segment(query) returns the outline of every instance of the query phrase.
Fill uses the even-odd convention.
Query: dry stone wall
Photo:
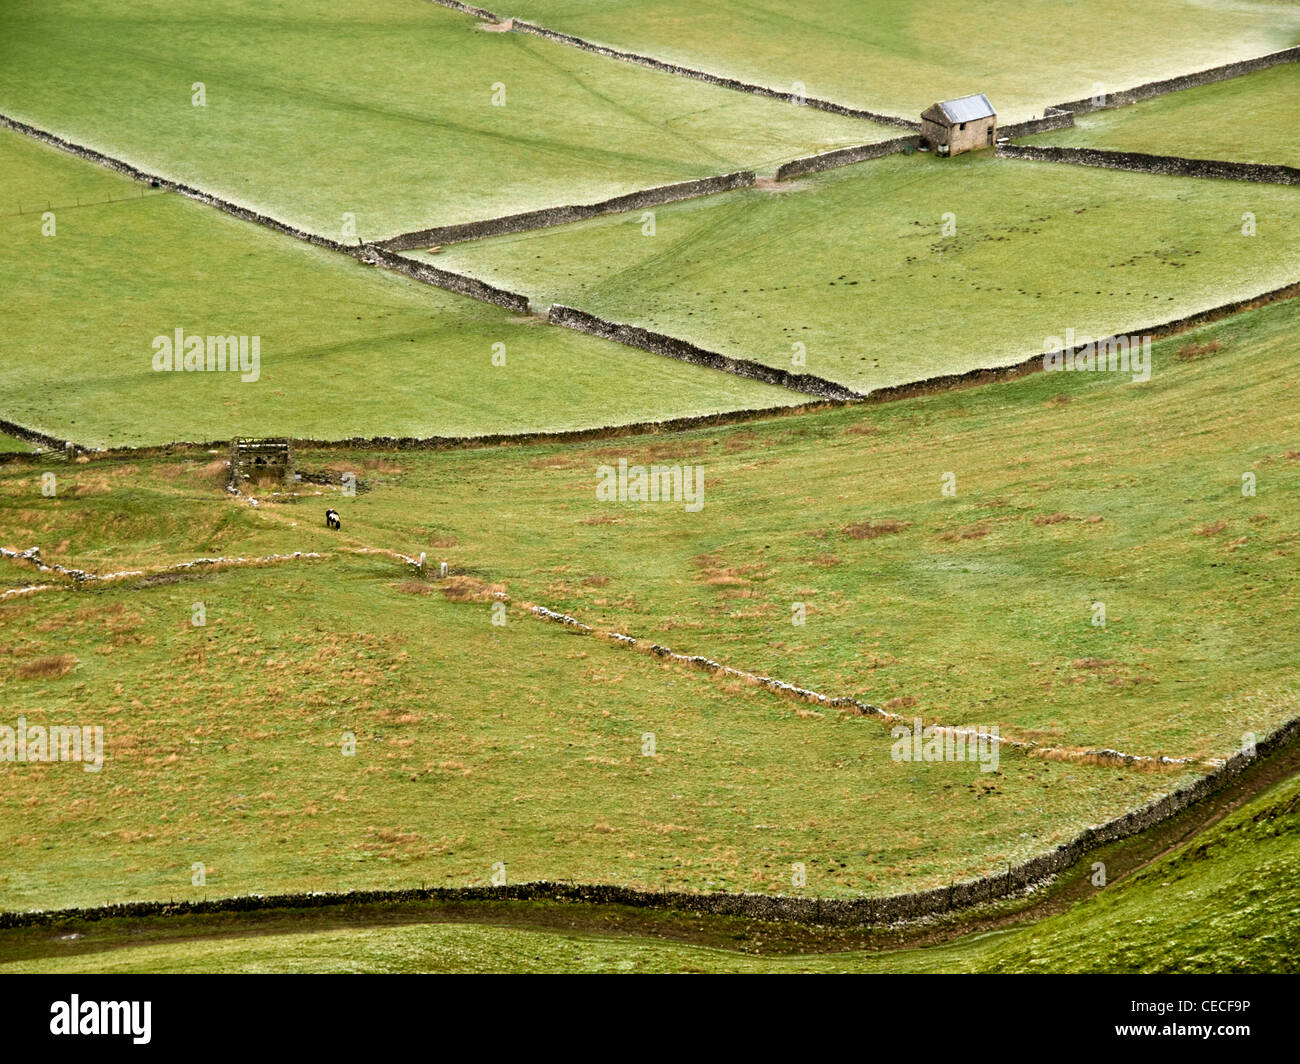
[[[1083,148],[1030,145],[999,145],[995,151],[1000,157],[1072,164],[1154,174],[1289,185],[1300,185],[1300,169],[1282,165],[1243,163]]]
[[[1258,743],[1254,757],[1239,752],[1219,768],[1135,811],[1089,829],[1056,849],[996,874],[933,889],[887,896],[841,899],[745,893],[699,893],[642,890],[610,885],[540,882],[498,887],[438,888],[244,896],[191,902],[136,902],[92,908],[0,913],[0,929],[115,918],[241,912],[288,908],[301,909],[429,901],[536,900],[620,905],[822,925],[860,927],[886,925],[957,911],[1029,891],[1069,869],[1097,847],[1135,835],[1184,811],[1234,781],[1257,760],[1281,749],[1300,737],[1300,719],[1295,717]]]
[[[793,160],[781,166],[776,173],[776,181],[784,181],[804,175],[882,157],[918,147],[922,138],[918,136],[907,136],[864,145],[849,147]]]
[[[395,251],[461,242],[561,225],[609,214],[644,208],[751,186],[755,183],[754,171],[740,171],[723,175],[644,189],[592,204],[559,206],[480,221],[431,228],[408,233],[376,243],[383,249]]]
[[[223,199],[205,191],[146,172],[130,164],[4,115],[0,115],[0,126],[12,129],[132,178],[217,208],[233,216],[308,243],[350,256],[368,264],[377,265],[402,273],[415,280],[515,310],[527,311],[528,302],[525,296],[507,292],[472,278],[408,261],[372,244],[347,245],[302,229]]]
[[[437,4],[498,24],[510,21],[512,29],[607,57],[648,67],[662,72],[695,79],[729,89],[794,102],[794,91],[782,91],[659,60],[652,57],[596,44],[576,36],[556,31],[519,19],[507,19],[490,11],[451,0],[431,0]],[[799,101],[802,105],[829,112],[907,129],[919,129],[919,122],[867,110],[849,107],[823,99],[804,97]]]
[[[617,323],[556,303],[550,308],[548,319],[551,323],[584,332],[655,353],[827,399],[838,400],[852,400],[861,398],[860,394],[840,384],[809,374],[794,374],[749,360],[736,359],[703,349],[686,341],[631,325]]]
[[[1165,94],[1233,78],[1286,63],[1300,62],[1300,45],[1260,56],[1227,64],[1201,71],[1146,83],[1131,88],[1109,92],[1098,98],[1088,98],[1060,103],[1049,109],[1068,111],[1076,114],[1124,106]]]

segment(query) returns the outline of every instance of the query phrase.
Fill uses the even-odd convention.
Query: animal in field
[[[339,530],[341,527],[341,521],[338,513],[331,508],[326,510],[326,519],[327,527],[333,530]]]

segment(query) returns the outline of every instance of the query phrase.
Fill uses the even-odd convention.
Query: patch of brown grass
[[[609,577],[604,575],[592,575],[583,579],[582,582],[585,586],[598,587],[603,587],[608,585],[609,581]]]
[[[880,430],[877,426],[865,423],[858,423],[849,426],[844,430],[844,434],[850,436],[874,436],[879,434]]]
[[[729,566],[717,554],[700,554],[691,560],[700,571],[699,577],[706,585],[723,587],[730,586],[747,586],[754,580],[762,580],[772,575],[771,571],[764,570],[761,564]]]
[[[1219,534],[1227,528],[1227,523],[1224,521],[1216,521],[1204,525],[1196,530],[1195,534],[1203,537],[1207,537]]]
[[[437,585],[447,600],[455,602],[478,602],[494,600],[506,590],[503,584],[490,584],[477,578],[466,575],[454,575],[442,580]]]
[[[1059,512],[1051,514],[1042,514],[1036,515],[1033,519],[1034,526],[1049,526],[1069,521],[1074,519],[1068,514]]]
[[[429,594],[433,589],[433,585],[427,581],[411,579],[403,581],[396,585],[397,589],[404,594],[425,595]]]
[[[964,529],[953,530],[943,533],[939,537],[942,541],[955,542],[981,538],[991,533],[991,527],[985,522],[980,522]]]
[[[1223,344],[1219,339],[1201,343],[1193,342],[1183,345],[1177,352],[1177,357],[1183,361],[1194,361],[1214,354],[1222,350]]]
[[[902,709],[910,708],[918,704],[918,699],[913,696],[901,696],[889,700],[884,703],[882,708],[888,711],[896,711]]]
[[[58,678],[67,674],[78,664],[78,660],[73,654],[65,653],[60,655],[44,656],[20,664],[17,669],[17,675],[21,678]]]
[[[877,538],[881,536],[900,533],[909,526],[911,522],[891,519],[877,521],[866,521],[845,526],[842,531],[851,538],[857,540]]]

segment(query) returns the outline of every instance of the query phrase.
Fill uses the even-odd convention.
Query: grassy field
[[[614,629],[835,694],[846,694],[953,723],[993,724],[1045,743],[1112,746],[1144,754],[1224,756],[1243,736],[1295,715],[1297,696],[1292,648],[1300,632],[1294,552],[1300,542],[1300,395],[1294,370],[1299,302],[1282,302],[1155,344],[1152,379],[1141,385],[1120,374],[1048,373],[935,396],[723,429],[559,447],[400,457],[403,472],[375,491],[343,502],[347,526],[373,541],[425,550],[409,533],[412,514],[436,514],[437,530],[457,543],[438,554],[506,584],[512,594]],[[682,463],[705,471],[704,508],[602,502],[596,497],[597,467]],[[806,625],[793,626],[795,602],[805,603]],[[1105,628],[1094,625],[1095,602],[1106,604]],[[943,496],[944,473],[954,474],[955,497]],[[347,468],[339,455],[303,459]],[[1256,496],[1242,496],[1245,474],[1254,477]]]
[[[1242,77],[1185,90],[1126,107],[1079,115],[1074,128],[1025,139],[1029,143],[1150,153],[1195,158],[1300,166],[1300,147],[1292,131],[1297,99],[1300,95],[1300,64],[1285,64]]]
[[[744,168],[770,169],[790,158],[895,135],[897,131],[618,63],[530,36],[484,33],[475,20],[418,0],[371,0],[362,13],[320,0],[216,0],[198,9],[149,0],[29,5],[7,0],[0,5],[0,111],[330,237],[339,237],[345,212],[355,216],[356,233],[364,239],[574,202],[590,202],[639,188]],[[206,106],[192,106],[192,85],[205,86]],[[497,84],[504,87],[504,105],[492,104]]]
[[[40,593],[0,604],[0,637],[13,649],[3,672],[7,722],[102,724],[105,762],[97,773],[75,764],[0,765],[0,818],[13,825],[0,869],[0,910],[93,905],[112,900],[187,898],[287,891],[486,884],[496,862],[505,862],[511,882],[557,879],[698,890],[790,890],[793,863],[806,863],[810,893],[839,896],[888,892],[988,872],[1041,852],[1176,785],[1183,776],[1049,762],[1004,752],[997,772],[982,772],[976,763],[894,762],[888,729],[867,718],[811,713],[795,702],[567,633],[516,610],[495,626],[488,600],[452,601],[390,558],[336,555],[332,558],[141,581],[97,591]],[[960,838],[917,812],[937,800],[962,824]],[[191,886],[192,863],[206,865],[206,885]],[[206,626],[191,626],[194,602],[204,603]],[[341,752],[348,732],[357,737],[354,757]],[[642,754],[645,733],[655,735],[654,753]],[[93,507],[85,491],[72,510]]]
[[[1043,351],[1046,337],[1124,334],[1300,279],[1300,226],[1294,210],[1296,190],[997,159],[986,154],[947,160],[897,156],[810,178],[779,192],[758,189],[658,209],[654,236],[643,236],[640,212],[451,247],[433,261],[528,294],[536,305],[558,302],[691,340],[707,349],[792,370],[796,343],[806,346],[806,371],[865,390],[978,368],[1011,364]],[[1257,236],[1242,235],[1242,213],[1248,209],[1257,215]]]
[[[732,680],[717,680],[529,618],[520,604],[532,600],[672,646],[946,723],[991,724],[1046,745],[1106,745],[1148,754],[1219,756],[1295,714],[1297,461],[1293,300],[1160,344],[1150,383],[1048,374],[920,399],[727,428],[563,446],[384,455],[300,453],[300,469],[358,472],[362,489],[352,498],[326,486],[294,506],[265,495],[258,510],[222,495],[222,461],[199,456],[62,466],[55,498],[42,497],[36,464],[0,466],[0,543],[20,549],[40,543],[46,560],[100,571],[166,564],[182,557],[328,551],[327,559],[11,599],[0,606],[0,638],[17,647],[4,678],[10,715],[105,724],[108,763],[100,775],[61,765],[0,771],[0,815],[22,819],[0,878],[0,907],[94,904],[112,899],[485,881],[495,860],[506,861],[513,879],[562,878],[697,889],[784,889],[793,861],[809,863],[809,890],[838,895],[935,885],[1033,854],[1179,783],[1181,773],[1120,770],[1005,753],[996,776],[964,763],[895,763],[881,723],[808,709]],[[620,459],[704,466],[705,507],[611,505],[595,500],[595,466]],[[449,601],[387,556],[338,553],[370,545],[451,562],[453,599],[500,586],[514,601],[506,626],[493,626],[487,601]],[[10,587],[53,578],[8,562]],[[343,512],[344,533],[328,534],[319,514],[327,503]],[[960,833],[917,818],[937,801]],[[208,864],[205,890],[188,888],[191,862]],[[356,760],[338,753],[343,730],[362,740]],[[1241,497],[1241,472],[1257,474],[1258,497]],[[206,603],[207,628],[189,626],[193,602]],[[943,471],[956,472],[957,497],[941,496]],[[640,757],[643,733],[656,734],[657,758]],[[1105,629],[1090,624],[1096,599],[1109,608]],[[790,625],[794,601],[807,603],[807,625]]]
[[[0,338],[0,414],[21,425],[94,446],[213,440],[238,435],[291,435],[330,439],[388,434],[422,436],[534,431],[625,423],[741,408],[766,408],[800,401],[797,394],[565,331],[282,237],[174,195],[145,194],[138,184],[11,132],[0,130],[0,183],[27,198],[25,213],[0,218],[0,275],[7,297],[6,326]],[[188,335],[260,336],[258,379],[245,382],[237,372],[171,373],[153,371],[154,337],[172,337],[178,327]],[[43,236],[44,216],[29,207],[38,196],[53,206],[54,234]]]
[[[941,946],[879,953],[860,952],[766,956],[642,935],[582,933],[452,922],[310,930],[323,921],[318,914],[257,918],[256,933],[211,918],[156,921],[142,928],[120,920],[80,926],[74,935],[45,929],[0,932],[0,972],[474,972],[497,971],[564,972],[1147,972],[1207,973],[1293,972],[1300,943],[1300,842],[1300,778],[1292,777],[1141,873],[1114,884],[1062,914],[1017,929],[965,937]],[[483,917],[500,919],[499,908],[484,908]],[[565,921],[564,910],[552,910],[551,919]]]
[[[488,6],[502,16],[524,16],[547,26],[615,46],[777,88],[802,81],[809,95],[916,119],[932,102],[981,91],[988,94],[1005,122],[1042,114],[1045,105],[1092,95],[1097,81],[1114,90],[1300,44],[1300,12],[1292,6],[1253,0],[1242,3],[1157,0],[1136,6],[1117,0],[1096,0],[1085,5],[1060,0],[1032,3],[1010,0],[960,7],[937,0],[883,0],[867,4],[851,0],[829,0],[813,5],[777,0],[709,5],[682,0],[514,0]]]
[[[31,445],[25,441],[2,433],[0,433],[0,453],[24,453],[32,451]]]

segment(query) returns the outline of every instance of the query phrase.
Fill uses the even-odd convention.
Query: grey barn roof
[[[938,104],[949,121],[955,123],[961,123],[995,116],[995,111],[984,93],[979,93]]]

